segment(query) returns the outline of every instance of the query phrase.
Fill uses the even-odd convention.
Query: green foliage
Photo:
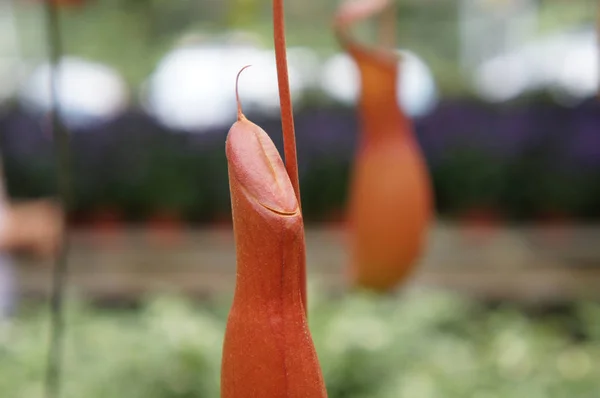
[[[326,298],[311,286],[310,324],[326,381],[330,398],[474,397],[547,398],[594,397],[600,386],[600,304],[589,303],[579,306],[569,323],[557,315],[533,318],[514,308],[485,309],[477,303],[455,296],[431,292],[409,293],[399,298],[382,298],[356,292],[340,299]],[[201,397],[218,397],[221,346],[228,305],[196,306],[182,299],[164,297],[150,301],[139,311],[107,311],[71,303],[68,319],[64,397],[192,398]],[[0,359],[0,390],[4,398],[31,398],[40,396],[45,364],[47,317],[43,310],[20,315],[11,330],[5,330]],[[576,340],[573,336],[574,323],[579,335],[586,338]]]
[[[576,27],[594,23],[594,18],[598,11],[597,1],[593,0],[579,0],[576,2],[566,2],[550,0],[542,0],[539,5],[540,6],[539,25],[539,30],[544,33],[553,33],[561,30],[568,26],[572,26]]]

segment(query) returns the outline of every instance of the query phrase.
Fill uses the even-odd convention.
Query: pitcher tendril
[[[250,67],[252,65],[246,65],[237,73],[235,85],[235,92],[237,108],[237,117],[238,121],[245,117],[242,111],[242,108],[239,93],[239,80],[240,76],[244,70]]]

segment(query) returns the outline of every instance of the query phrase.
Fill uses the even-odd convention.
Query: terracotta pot
[[[230,213],[226,214],[217,214],[211,224],[211,229],[213,233],[217,236],[220,241],[227,243],[233,241],[233,224],[232,217]]]
[[[94,243],[100,245],[107,247],[121,245],[124,239],[125,227],[122,214],[119,209],[112,207],[101,207],[94,211],[89,218],[89,223],[93,236]]]
[[[146,227],[148,235],[148,238],[152,244],[168,247],[177,245],[182,243],[184,234],[184,226],[185,224],[180,215],[176,212],[168,210],[162,210],[155,213],[147,220]]]
[[[459,223],[463,237],[477,244],[483,244],[488,242],[495,237],[502,222],[502,216],[498,211],[490,207],[484,206],[470,208],[459,217]]]
[[[555,246],[561,246],[569,244],[573,237],[569,227],[573,225],[574,221],[572,217],[566,212],[555,209],[548,209],[540,212],[536,218],[536,225],[543,229],[540,235],[544,241],[544,244]]]

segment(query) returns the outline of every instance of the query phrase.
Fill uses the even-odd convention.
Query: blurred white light
[[[149,79],[143,101],[148,112],[169,128],[193,131],[211,128],[227,127],[236,120],[235,78],[239,70],[246,65],[253,65],[241,75],[239,88],[243,111],[248,112],[258,112],[269,115],[276,114],[279,110],[279,96],[274,52],[247,45],[208,44],[175,49],[160,62],[153,74]],[[291,94],[294,100],[299,100],[306,85],[290,58],[289,73]]]
[[[485,61],[480,65],[473,76],[475,88],[482,97],[492,102],[509,100],[527,92],[544,89],[549,90],[561,104],[572,105],[596,93],[598,82],[600,76],[597,55],[597,43],[595,29],[591,27],[579,31],[562,33],[526,44],[515,50]]]
[[[23,77],[21,72],[25,66],[16,58],[11,58],[5,57],[0,59],[0,104],[1,104],[12,97],[16,94]]]
[[[333,56],[324,64],[321,82],[322,88],[326,93],[334,99],[348,105],[354,105],[358,97],[360,88],[359,73],[355,63],[347,54],[341,53]]]
[[[402,58],[399,72],[401,76],[399,83],[399,101],[401,105],[410,116],[423,116],[431,111],[434,107],[437,101],[437,93],[435,83],[432,72],[424,62],[414,53],[407,51],[398,51]]]
[[[297,71],[297,78],[299,79],[299,83],[303,89],[313,88],[317,88],[321,64],[320,60],[316,53],[312,49],[305,47],[290,47],[287,52],[288,63],[293,69]]]
[[[401,60],[398,65],[399,76],[397,90],[397,100],[400,107],[411,117],[423,116],[431,112],[437,102],[437,90],[433,76],[427,65],[414,53],[404,50],[398,50]],[[360,77],[356,64],[348,54],[336,54],[324,64],[321,81],[321,87],[325,93],[334,99],[348,105],[355,105],[360,91]]]
[[[229,64],[227,54],[216,48],[205,48],[201,50],[190,48],[184,48],[173,51],[164,58],[157,67],[148,84],[147,110],[168,127],[185,129],[189,128],[208,127],[215,125],[225,125],[235,117],[235,109],[228,104],[234,100],[233,92],[227,90],[222,73],[213,73],[220,67],[227,70]]]
[[[58,101],[62,116],[66,124],[71,127],[82,127],[98,122],[105,121],[118,115],[127,105],[127,91],[124,81],[114,70],[104,65],[94,63],[77,58],[66,57],[61,60],[57,69],[57,75]],[[52,106],[50,65],[45,63],[34,70],[19,91],[19,99],[25,108],[35,112],[44,113],[50,112]]]
[[[517,97],[526,90],[529,81],[528,76],[527,64],[523,62],[520,58],[513,56],[498,56],[480,67],[475,74],[475,86],[479,94],[484,98],[493,102],[500,102],[509,100]]]
[[[557,72],[557,81],[570,95],[581,98],[582,97],[592,96],[596,93],[598,82],[600,77],[598,63],[598,58],[597,49],[590,46],[581,46],[572,49],[568,53],[562,60],[560,68]]]

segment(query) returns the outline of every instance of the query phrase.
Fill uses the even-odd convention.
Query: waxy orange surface
[[[303,253],[304,241],[303,221],[294,191],[281,159],[268,135],[258,126],[243,118],[230,129],[226,145],[229,173],[237,263],[236,287],[233,304],[228,319],[223,352],[221,398],[327,397],[319,363],[309,330],[302,298],[302,284],[299,277],[300,271],[305,266]]]
[[[238,120],[230,129],[226,144],[237,266],[236,285],[233,303],[228,318],[223,349],[221,376],[221,398],[325,398],[327,394],[320,366],[308,326],[306,311],[306,259],[303,221],[301,212],[295,139],[285,53],[282,0],[275,0],[273,4],[275,27],[274,31],[286,161],[285,166],[270,137],[259,126],[247,120],[242,113],[238,96]]]

